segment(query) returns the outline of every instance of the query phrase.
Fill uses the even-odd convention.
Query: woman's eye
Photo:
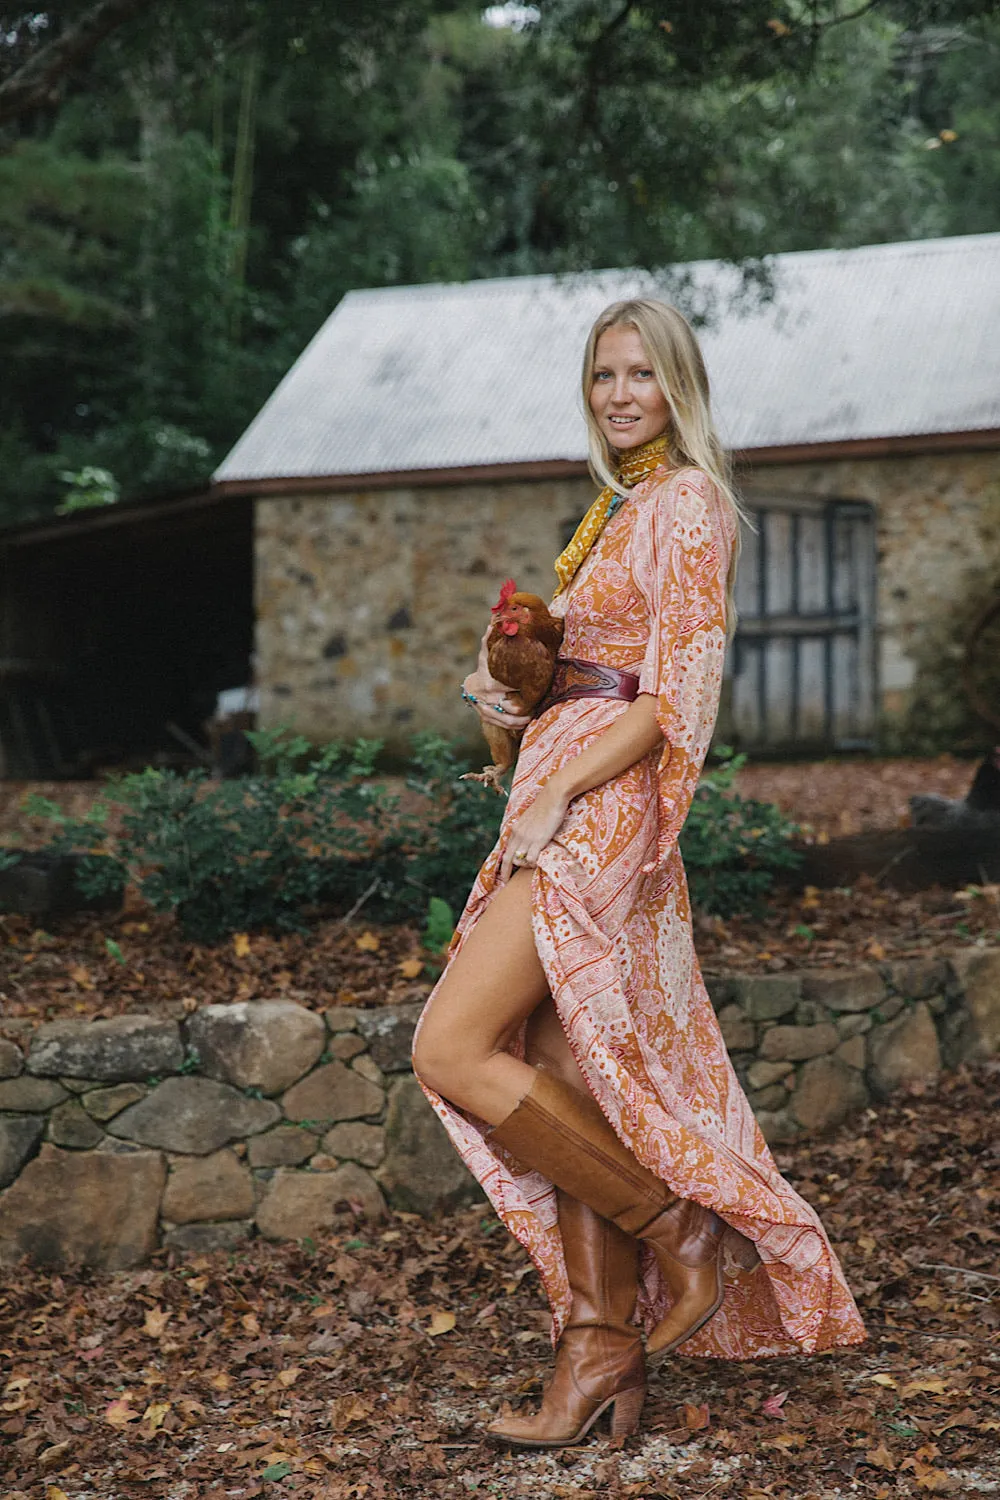
[[[610,378],[610,373],[606,371],[599,371],[594,374],[595,382],[603,381]]]
[[[652,369],[641,369],[636,372],[639,378],[647,379],[652,378],[653,374]]]

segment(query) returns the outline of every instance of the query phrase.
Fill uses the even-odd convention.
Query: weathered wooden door
[[[865,503],[776,494],[749,497],[748,504],[757,527],[756,534],[745,531],[736,592],[740,622],[730,657],[729,715],[731,732],[740,748],[781,752],[870,748],[876,733],[875,532],[873,508]]]

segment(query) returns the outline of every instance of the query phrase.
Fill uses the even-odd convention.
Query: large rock
[[[55,1081],[23,1075],[0,1082],[0,1111],[21,1112],[27,1113],[44,1112],[65,1100],[68,1096],[65,1090]]]
[[[384,1093],[378,1086],[337,1060],[316,1069],[285,1093],[281,1101],[285,1115],[289,1120],[314,1122],[330,1125],[342,1120],[371,1116],[379,1113],[384,1106]]]
[[[907,999],[914,1000],[927,999],[946,990],[949,982],[948,966],[946,960],[924,959],[894,961],[883,965],[882,969],[893,991]]]
[[[303,1077],[316,1062],[326,1046],[327,1034],[322,1016],[290,1001],[275,1000],[210,1005],[193,1014],[187,1025],[188,1044],[198,1055],[200,1072],[243,1089],[255,1088],[268,1095],[279,1093]]]
[[[377,1167],[385,1157],[385,1132],[383,1128],[358,1121],[350,1121],[337,1124],[324,1136],[321,1144],[324,1152],[335,1158],[353,1160],[367,1167]]]
[[[173,1077],[165,1080],[140,1101],[114,1117],[107,1126],[109,1134],[144,1145],[180,1153],[208,1155],[231,1141],[263,1131],[280,1118],[279,1106],[268,1100],[249,1099],[230,1086],[213,1080],[194,1077]]]
[[[789,1107],[793,1116],[807,1131],[818,1131],[831,1128],[863,1108],[869,1100],[862,1074],[839,1057],[819,1056],[807,1061],[799,1072],[797,1086],[791,1097]]]
[[[801,978],[796,975],[772,975],[768,976],[740,976],[732,980],[733,997],[751,1019],[759,1021],[778,1019],[794,1010],[801,997]]]
[[[272,1168],[282,1166],[298,1166],[308,1160],[320,1147],[317,1136],[296,1125],[280,1124],[274,1128],[253,1138],[248,1144],[248,1159],[253,1168]]]
[[[175,1224],[207,1220],[235,1220],[252,1216],[255,1202],[253,1184],[249,1171],[232,1150],[224,1149],[206,1157],[178,1161],[172,1165],[161,1204],[161,1216]]]
[[[757,1061],[750,1066],[747,1076],[747,1080],[751,1088],[762,1089],[778,1082],[794,1071],[794,1064],[790,1062],[779,1062]]]
[[[834,1025],[828,1023],[812,1026],[775,1026],[764,1034],[759,1053],[763,1059],[777,1061],[801,1061],[811,1059],[834,1050],[841,1039]]]
[[[384,1072],[410,1071],[413,1032],[423,1008],[421,1003],[358,1011],[357,1029],[368,1042],[370,1056]]]
[[[49,1023],[38,1028],[32,1040],[27,1066],[32,1075],[65,1076],[115,1082],[146,1079],[151,1076],[177,1072],[185,1059],[177,1022],[144,1015],[126,1015],[91,1021],[62,1020]]]
[[[45,1121],[41,1116],[0,1118],[0,1188],[4,1188],[15,1179],[23,1166],[34,1153],[40,1143],[45,1130]]]
[[[346,1206],[358,1209],[367,1217],[379,1218],[385,1211],[384,1199],[375,1181],[365,1169],[351,1162],[331,1172],[316,1173],[280,1168],[268,1184],[257,1212],[257,1228],[262,1235],[272,1240],[305,1239],[327,1231],[333,1226],[335,1215]]]
[[[869,1036],[869,1062],[868,1075],[873,1091],[883,1098],[896,1089],[908,1083],[934,1083],[941,1073],[941,1056],[935,1024],[926,1002],[921,1001],[884,1026],[875,1028]]]
[[[124,1109],[145,1097],[148,1091],[144,1086],[132,1082],[89,1090],[82,1099],[83,1107],[93,1119],[104,1122],[121,1113]]]
[[[103,1139],[104,1131],[81,1106],[78,1100],[70,1099],[53,1110],[49,1117],[48,1138],[57,1145],[75,1149],[85,1149],[94,1147]]]
[[[739,1006],[734,1003],[725,1006],[718,1014],[718,1020],[723,1040],[728,1050],[732,1052],[753,1050],[756,1044],[756,1029],[754,1023],[748,1019]]]
[[[862,1012],[877,1005],[885,998],[886,988],[881,975],[873,967],[853,970],[824,970],[806,971],[802,977],[802,999],[816,1001],[831,1010],[841,1012]]]
[[[423,1093],[416,1078],[412,1075],[392,1081],[389,1092],[389,1104],[385,1127],[386,1157],[376,1177],[393,1208],[426,1214],[476,1201],[482,1196],[480,1186],[468,1171]]]
[[[763,1110],[756,1114],[757,1122],[768,1145],[790,1144],[801,1136],[803,1130],[785,1109],[775,1112]]]
[[[0,1196],[0,1264],[12,1265],[26,1255],[37,1263],[55,1266],[83,1265],[118,1270],[140,1265],[156,1248],[158,1208],[165,1178],[165,1164],[160,1153],[144,1151],[126,1154],[66,1151],[46,1143],[37,1157],[26,1165],[17,1180]]]
[[[1000,949],[963,949],[953,955],[952,964],[965,998],[965,1003],[974,1024],[967,1055],[980,1059],[992,1057],[1000,1053]]]
[[[163,1234],[163,1246],[184,1252],[201,1254],[218,1250],[233,1250],[251,1237],[254,1227],[253,1219],[231,1221],[195,1223],[180,1225]]]
[[[19,1047],[12,1041],[0,1039],[0,1079],[14,1078],[22,1073],[24,1066],[24,1057]]]

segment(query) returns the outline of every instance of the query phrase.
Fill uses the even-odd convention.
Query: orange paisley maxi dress
[[[659,469],[633,489],[552,609],[566,620],[562,653],[639,674],[641,692],[655,694],[665,746],[572,802],[563,826],[539,858],[532,885],[533,933],[555,1005],[580,1070],[608,1120],[636,1157],[683,1198],[699,1201],[755,1243],[760,1259],[752,1268],[727,1258],[724,1302],[718,1313],[684,1345],[684,1355],[747,1358],[815,1351],[860,1341],[866,1336],[858,1312],[818,1216],[779,1174],[734,1073],[696,959],[685,875],[677,841],[694,793],[717,713],[726,643],[725,583],[735,524],[710,480],[698,469]],[[457,1148],[506,1225],[531,1254],[551,1305],[556,1342],[569,1313],[570,1298],[553,1184],[492,1148],[485,1125],[424,1089]],[[451,956],[458,952],[498,888],[498,866],[511,829],[549,776],[585,748],[628,706],[621,700],[580,699],[556,705],[527,726],[498,843],[483,864],[457,928]],[[649,1331],[670,1303],[652,1252],[644,1245],[638,1319]]]

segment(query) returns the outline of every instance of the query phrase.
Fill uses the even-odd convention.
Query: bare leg
[[[414,1070],[429,1087],[459,1108],[466,1109],[495,1126],[508,1117],[531,1087],[537,1073],[529,1064],[512,1056],[507,1050],[523,1023],[548,996],[548,984],[535,947],[531,924],[531,870],[518,870],[492,901],[450,967],[422,1023],[414,1051]]]
[[[546,1069],[585,1095],[590,1090],[577,1065],[550,995],[534,1011],[527,1022],[526,1045],[526,1059],[533,1067]]]

